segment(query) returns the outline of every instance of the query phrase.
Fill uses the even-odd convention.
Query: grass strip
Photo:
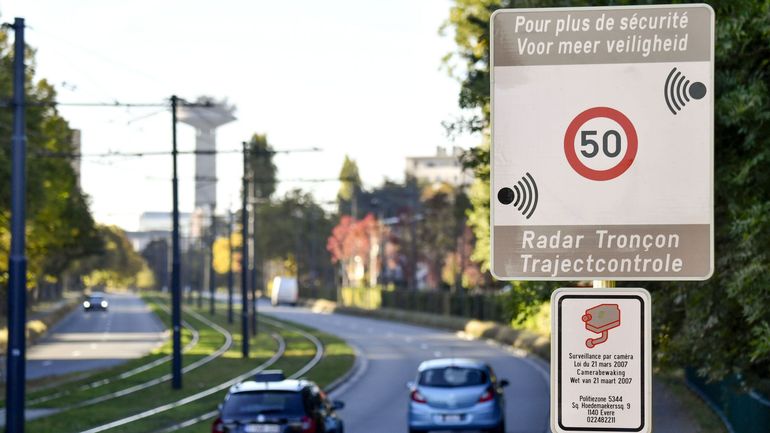
[[[278,319],[270,315],[271,320],[278,321],[293,327],[299,328],[319,338],[324,346],[324,355],[320,362],[303,377],[316,383],[323,388],[353,368],[355,357],[354,350],[341,339],[337,337],[297,323]],[[206,401],[207,405],[202,405],[195,411],[190,410],[187,417],[178,417],[175,422],[179,422],[186,420],[210,411],[216,409],[217,405],[222,402],[226,392],[223,392],[210,401]],[[288,356],[279,361],[273,368],[282,369],[288,376],[302,367],[305,363],[297,363]],[[180,433],[189,433],[209,431],[213,420],[206,420],[179,430]],[[312,343],[306,339],[302,339],[312,348]],[[174,422],[170,422],[160,428],[173,424]],[[147,431],[155,431],[151,429]]]
[[[249,370],[260,359],[265,360],[275,352],[276,344],[269,335],[262,334],[252,341],[254,357],[246,361],[239,358],[240,336],[234,333],[234,346],[222,356],[203,366],[186,374],[184,378],[184,386],[182,390],[172,390],[169,382],[89,407],[70,410],[49,418],[34,420],[27,423],[28,431],[78,432],[99,425],[166,403],[191,395],[225,381],[241,372]],[[204,356],[216,349],[224,339],[220,333],[217,341],[211,339],[210,344],[203,342],[210,337],[205,336],[215,331],[190,315],[187,320],[200,331],[201,337],[199,345],[184,358],[192,358],[189,362],[195,361],[195,357]],[[152,305],[165,298],[145,295],[146,300]],[[235,331],[236,325],[227,325],[225,320],[218,320],[216,322],[230,331]],[[127,431],[121,427],[120,431]]]
[[[65,408],[83,401],[102,396],[134,386],[143,384],[151,380],[161,377],[170,373],[170,361],[157,366],[133,376],[96,388],[74,391],[56,399],[41,403],[36,407],[55,408]],[[207,326],[190,315],[185,314],[184,319],[199,331],[199,340],[195,347],[184,354],[183,365],[188,365],[204,357],[221,346],[225,340],[224,336]],[[170,354],[171,349],[169,341],[167,352],[161,352],[160,356]],[[157,303],[152,303],[151,307],[157,307]],[[148,363],[153,358],[147,358]],[[158,312],[165,314],[162,309]],[[182,333],[188,334],[187,341],[190,333]]]

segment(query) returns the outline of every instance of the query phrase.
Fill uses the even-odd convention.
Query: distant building
[[[172,212],[143,212],[140,216],[139,231],[172,231]],[[190,227],[192,214],[187,212],[180,212],[179,216],[180,224],[180,230],[183,236],[188,232]]]
[[[170,243],[171,239],[172,225],[172,216],[171,212],[145,212],[140,215],[139,230],[132,232],[126,232],[127,236],[132,243],[135,251],[143,251],[150,242],[163,239]],[[180,213],[180,234],[182,247],[189,244],[192,221],[192,213]]]
[[[470,170],[464,170],[459,159],[463,152],[461,148],[457,147],[453,147],[452,152],[448,153],[444,147],[439,146],[435,156],[419,156],[406,158],[406,175],[419,181],[428,183],[443,182],[456,186],[460,186],[467,187],[473,178],[472,174]]]

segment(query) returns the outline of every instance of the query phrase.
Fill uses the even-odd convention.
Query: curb
[[[333,312],[341,314],[407,323],[432,328],[460,332],[480,340],[494,340],[501,344],[526,351],[546,361],[550,360],[550,338],[525,330],[512,328],[502,324],[491,322],[484,322],[473,319],[414,312],[402,310],[388,309],[366,310],[354,307],[339,307],[335,302],[321,299],[303,299],[300,303],[313,311],[322,312]]]
[[[347,341],[344,342],[352,348],[353,348],[355,360],[353,366],[344,374],[333,381],[324,388],[324,391],[329,394],[334,393],[338,394],[344,391],[348,387],[358,381],[366,372],[368,368],[368,360],[363,355],[359,347]]]
[[[62,305],[49,312],[41,315],[42,317],[28,318],[26,326],[26,343],[28,347],[34,344],[38,341],[46,336],[56,328],[60,323],[64,321],[71,312],[75,310],[78,305],[77,299],[63,299]],[[36,332],[29,327],[30,323],[37,320],[41,322],[45,325],[45,329],[41,332]],[[6,347],[6,342],[0,345],[0,357],[5,357]]]

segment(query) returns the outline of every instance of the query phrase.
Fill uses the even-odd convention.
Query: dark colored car
[[[99,292],[96,292],[86,296],[82,304],[85,311],[91,311],[98,310],[105,311],[109,308],[109,303],[104,294]]]
[[[219,408],[219,414],[212,426],[212,433],[344,433],[343,423],[338,417],[335,411],[344,407],[342,402],[329,400],[325,394],[315,383],[304,380],[275,380],[283,377],[262,377],[258,376],[251,380],[232,386]]]
[[[502,388],[508,385],[508,380],[497,378],[492,368],[484,362],[470,359],[449,359],[425,360],[419,367],[416,382],[410,382],[407,386],[410,392],[410,399],[408,409],[408,429],[410,433],[424,432],[440,430],[480,430],[493,433],[505,433],[505,406]]]

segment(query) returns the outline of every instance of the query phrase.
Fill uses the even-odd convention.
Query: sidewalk
[[[47,332],[51,327],[68,313],[76,305],[80,295],[80,293],[66,292],[61,300],[42,302],[32,307],[27,314],[27,344],[29,345],[33,343]],[[7,345],[7,324],[4,320],[0,328],[0,357],[4,358]],[[0,369],[4,369],[4,364]]]

